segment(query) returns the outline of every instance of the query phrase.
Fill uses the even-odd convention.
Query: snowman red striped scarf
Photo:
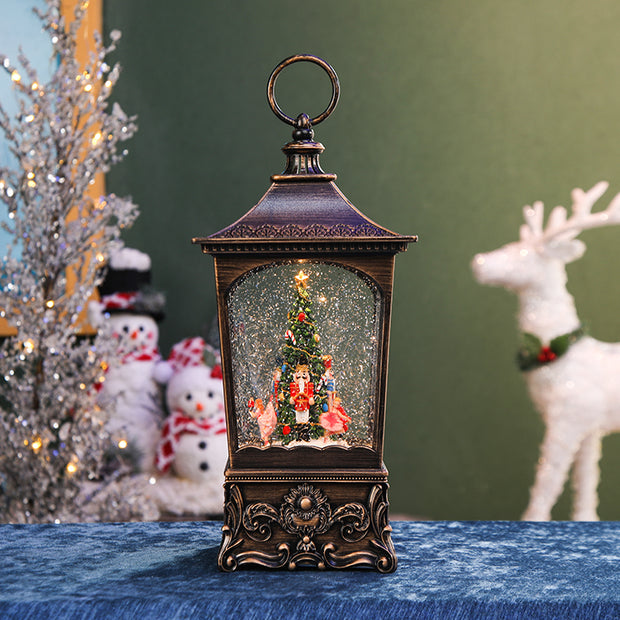
[[[131,351],[123,355],[122,360],[122,364],[125,364],[137,361],[141,362],[146,361],[159,361],[161,357],[158,347],[146,345],[139,349]]]
[[[213,435],[218,435],[226,433],[226,428],[224,414],[215,419],[198,419],[187,416],[180,410],[175,410],[167,419],[162,429],[161,438],[157,447],[155,462],[157,469],[162,473],[166,473],[174,461],[177,447],[182,435],[186,433],[192,434]]]

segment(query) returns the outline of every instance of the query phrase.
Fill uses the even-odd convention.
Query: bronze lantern
[[[272,568],[370,568],[389,573],[397,567],[388,516],[388,474],[382,459],[394,257],[417,238],[393,233],[368,219],[347,200],[334,182],[337,175],[324,173],[318,162],[324,146],[313,140],[313,128],[333,111],[339,96],[339,81],[331,66],[315,56],[295,55],[278,64],[268,82],[268,100],[276,116],[294,127],[293,140],[282,148],[288,160],[283,173],[271,176],[272,184],[259,203],[233,224],[207,237],[192,240],[214,258],[226,407],[229,456],[225,477],[224,525],[218,563],[224,572],[251,565]],[[281,112],[273,93],[279,71],[298,60],[316,63],[326,71],[332,82],[332,99],[324,112],[313,120],[303,113],[294,119]]]

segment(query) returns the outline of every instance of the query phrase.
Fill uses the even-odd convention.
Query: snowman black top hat
[[[151,260],[148,255],[136,249],[124,247],[110,255],[106,272],[103,281],[98,288],[101,299],[102,311],[109,314],[120,313],[147,315],[160,322],[164,317],[165,296],[151,288]]]

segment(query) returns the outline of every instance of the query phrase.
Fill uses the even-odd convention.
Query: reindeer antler
[[[567,218],[567,210],[562,206],[556,206],[550,213],[546,228],[543,228],[544,207],[542,202],[538,201],[531,206],[524,206],[524,212],[525,224],[521,226],[521,240],[540,242],[544,244],[555,242],[572,240],[583,230],[616,224],[620,224],[620,194],[616,195],[604,211],[592,213],[592,209],[597,200],[603,195],[608,188],[608,183],[603,181],[598,183],[586,192],[579,188],[574,189],[571,194],[573,203],[571,216]]]

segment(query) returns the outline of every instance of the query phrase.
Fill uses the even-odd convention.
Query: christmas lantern
[[[383,463],[383,441],[394,256],[417,238],[393,233],[366,218],[349,202],[334,183],[336,176],[322,171],[318,158],[325,148],[313,139],[313,127],[332,114],[339,97],[339,80],[331,66],[317,57],[297,54],[278,65],[268,80],[268,102],[278,118],[293,126],[293,140],[282,148],[288,160],[283,173],[272,176],[272,184],[257,205],[233,224],[208,237],[192,240],[214,258],[226,406],[229,458],[226,474],[223,537],[217,563],[224,572],[251,565],[273,568],[373,568],[385,573],[397,567],[388,519],[387,471]],[[324,69],[332,82],[332,98],[326,110],[314,119],[303,113],[292,119],[279,108],[274,95],[275,82],[282,69],[298,61],[311,61]]]

